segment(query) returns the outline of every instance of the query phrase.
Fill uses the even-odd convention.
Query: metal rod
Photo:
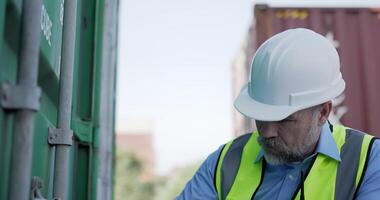
[[[101,76],[100,81],[101,81],[100,90],[100,106],[99,127],[99,150],[98,148],[99,156],[98,174],[97,189],[97,195],[96,199],[103,200],[112,200],[113,183],[112,179],[113,175],[113,165],[114,129],[115,81],[116,68],[117,46],[117,27],[118,5],[118,0],[105,0],[104,11],[103,35]]]
[[[71,116],[72,98],[73,76],[74,61],[75,39],[76,28],[77,2],[76,0],[66,0],[64,3],[64,16],[62,48],[62,57],[60,73],[59,105],[58,116],[58,129],[67,130],[66,133],[71,129]],[[56,155],[54,175],[54,186],[53,193],[55,198],[59,198],[63,200],[67,200],[69,173],[70,146],[66,145],[56,145]]]
[[[54,146],[52,146],[50,152],[50,154],[49,159],[50,157],[49,166],[50,166],[49,171],[51,175],[50,175],[49,179],[48,190],[47,198],[49,199],[53,199],[53,193],[54,179],[54,175],[55,161],[56,147]]]
[[[12,149],[11,174],[9,199],[14,200],[27,200],[30,196],[31,179],[33,140],[34,122],[35,111],[27,109],[21,109],[16,112],[14,132]],[[24,0],[22,8],[21,44],[18,77],[18,85],[37,87],[39,56],[40,32],[40,18],[41,14],[42,0]]]

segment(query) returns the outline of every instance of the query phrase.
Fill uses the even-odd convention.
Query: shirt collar
[[[317,147],[315,152],[311,157],[319,153],[323,154],[331,158],[340,162],[341,162],[341,160],[338,148],[331,131],[328,122],[327,122],[322,126],[321,133]],[[254,162],[258,162],[263,158],[264,154],[264,152],[262,148],[261,148]]]

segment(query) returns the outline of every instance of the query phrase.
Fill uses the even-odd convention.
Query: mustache
[[[285,145],[283,141],[282,142],[280,138],[265,138],[261,136],[259,136],[257,140],[260,145],[265,148],[265,147],[268,148],[274,148],[276,147]]]

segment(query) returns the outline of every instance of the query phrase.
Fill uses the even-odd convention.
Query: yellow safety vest
[[[335,160],[323,154],[318,154],[306,173],[302,179],[296,191],[294,192],[293,199],[320,200],[337,199],[342,200],[353,199],[362,181],[369,157],[371,147],[375,138],[373,136],[339,125],[334,125],[332,133],[340,154],[341,162]],[[259,162],[254,162],[261,148],[257,141],[258,133],[254,132],[239,137],[231,141],[225,145],[219,157],[216,169],[215,180],[216,189],[220,200],[246,200],[253,199],[261,184],[265,173],[265,160],[263,159]]]

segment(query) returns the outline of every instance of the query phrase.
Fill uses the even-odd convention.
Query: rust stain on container
[[[343,102],[334,109],[336,113],[342,123],[353,128],[365,131],[375,135],[380,136],[380,51],[380,8],[298,8],[270,7],[266,5],[256,5],[254,9],[255,21],[249,31],[247,52],[248,56],[252,56],[258,46],[271,36],[286,29],[302,27],[311,29],[327,37],[334,45],[337,49],[339,53],[341,61],[341,68],[343,76],[346,82],[346,89],[343,96],[339,99]],[[245,63],[248,69],[250,60]]]

